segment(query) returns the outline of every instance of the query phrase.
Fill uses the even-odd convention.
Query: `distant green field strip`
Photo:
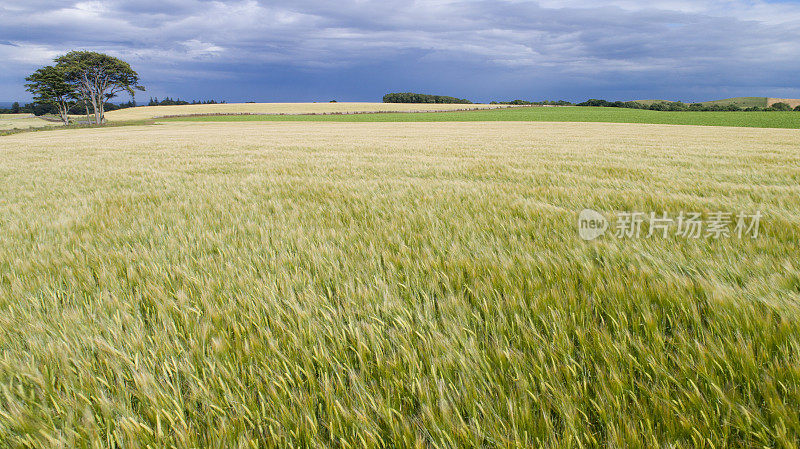
[[[449,122],[494,121],[575,122],[597,122],[717,126],[773,128],[800,128],[800,112],[672,112],[614,108],[584,107],[532,107],[495,110],[458,112],[418,113],[382,113],[339,115],[257,115],[197,116],[160,119],[160,121],[224,122],[261,121],[322,121],[345,122]]]

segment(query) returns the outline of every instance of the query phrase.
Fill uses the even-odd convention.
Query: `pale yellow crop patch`
[[[58,125],[59,123],[48,121],[37,117],[31,114],[0,114],[0,131],[6,131],[16,129],[38,128],[42,127]]]
[[[131,108],[107,112],[105,117],[110,121],[141,120],[166,116],[204,114],[282,114],[341,113],[370,112],[420,112],[494,108],[499,106],[483,104],[405,104],[383,103],[343,103],[253,103],[200,105],[160,106]]]

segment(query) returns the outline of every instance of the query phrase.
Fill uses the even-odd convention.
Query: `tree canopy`
[[[68,83],[63,69],[58,67],[51,66],[47,66],[39,69],[26,78],[26,89],[34,95],[34,102],[51,105],[56,108],[64,124],[69,124],[69,110],[74,103],[75,97],[75,91],[72,85]],[[19,109],[19,104],[17,103],[17,109]]]
[[[126,92],[133,98],[136,90],[145,91],[144,87],[139,84],[139,77],[137,72],[133,70],[129,63],[105,54],[87,51],[73,51],[55,59],[56,65],[64,71],[67,82],[71,84],[82,100],[93,108],[96,125],[104,122],[104,106],[106,102],[122,92]]]
[[[383,103],[417,103],[456,104],[472,104],[469,100],[446,96],[411,93],[388,93],[383,98]]]
[[[56,109],[66,125],[69,121],[68,115],[73,106],[82,103],[90,122],[101,124],[105,122],[104,114],[109,100],[124,92],[128,93],[133,100],[136,91],[145,91],[144,87],[139,84],[139,75],[127,62],[105,54],[87,51],[73,51],[54,59],[55,65],[39,69],[27,78],[26,88],[35,95],[34,104]],[[94,117],[90,116],[90,107]]]

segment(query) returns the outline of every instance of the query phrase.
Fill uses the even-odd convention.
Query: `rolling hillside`
[[[743,108],[752,107],[759,107],[763,108],[769,106],[767,97],[737,97],[733,98],[701,102],[702,105],[709,106],[715,105],[726,106],[733,104]]]
[[[700,102],[702,104],[706,106],[716,105],[723,106],[734,104],[742,108],[755,107],[765,108],[779,102],[783,102],[789,104],[792,108],[800,106],[800,99],[789,99],[760,97],[735,97],[733,98]],[[654,103],[677,101],[675,100],[635,100],[635,101],[649,106]],[[693,102],[684,102],[688,104]]]
[[[800,106],[800,99],[788,99],[772,98],[768,98],[767,101],[770,106],[774,104],[779,102],[783,102],[788,104],[793,108]]]
[[[760,97],[736,97],[734,98],[703,102],[702,104],[709,106],[714,104],[724,106],[735,104],[743,108],[750,107],[762,107],[762,108],[771,106],[776,103],[783,102],[788,104],[794,108],[795,107],[800,106],[800,99],[789,99]]]

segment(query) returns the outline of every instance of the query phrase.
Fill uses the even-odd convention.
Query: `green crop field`
[[[185,123],[34,132],[0,138],[0,448],[184,448],[355,447],[482,448],[531,447],[796,448],[800,430],[800,130],[591,123],[472,122],[468,123],[239,122]],[[578,214],[588,207],[611,219],[618,211],[763,213],[759,236],[602,238],[589,243],[578,236]],[[726,121],[763,116],[763,123],[791,125],[799,114],[642,114],[638,111],[567,108],[533,108],[472,114],[321,117],[239,117],[235,120],[318,120],[335,121],[485,119],[611,121],[615,118]]]
[[[393,113],[345,115],[249,115],[180,117],[160,120],[169,121],[220,122],[227,121],[326,121],[349,122],[442,122],[499,121],[570,122],[599,122],[714,126],[777,128],[800,128],[800,112],[671,112],[615,108],[583,107],[525,107],[520,108],[478,111],[431,113]]]

